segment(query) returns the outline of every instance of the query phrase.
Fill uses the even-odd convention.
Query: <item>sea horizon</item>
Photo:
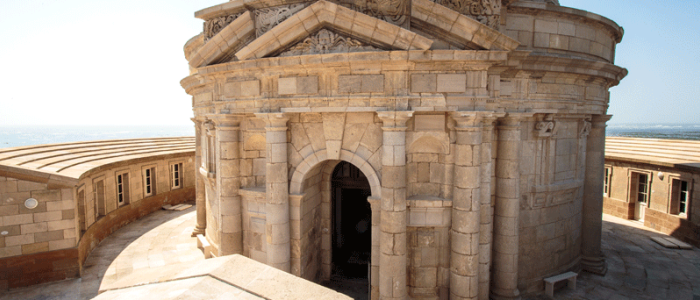
[[[87,141],[119,139],[195,136],[194,125],[63,125],[37,125],[27,126],[1,125],[0,130],[0,148],[6,148],[35,145]],[[658,123],[609,123],[606,129],[606,136],[668,139],[700,140],[700,124]]]
[[[0,126],[0,148],[6,148],[35,145],[87,141],[164,137],[171,137],[194,136],[195,132],[194,125],[81,125],[36,125],[32,126]]]

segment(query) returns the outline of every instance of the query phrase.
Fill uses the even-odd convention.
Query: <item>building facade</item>
[[[646,226],[678,238],[696,246],[700,246],[700,207],[692,202],[700,187],[700,142],[685,140],[667,140],[609,137],[606,141],[606,156],[604,184],[604,212],[618,217],[640,221]]]
[[[80,277],[84,263],[91,252],[102,240],[121,227],[158,209],[165,204],[178,204],[195,198],[194,157],[194,138],[186,137],[82,142],[5,148],[0,150],[0,291],[47,282]]]
[[[191,74],[180,82],[192,99],[196,132],[197,224],[194,234],[205,234],[214,256],[241,254],[301,277],[317,282],[338,278],[367,278],[372,299],[518,299],[520,295],[542,292],[543,278],[570,270],[586,270],[602,275],[607,270],[600,249],[605,128],[610,87],[618,84],[628,71],[614,65],[615,47],[624,33],[619,25],[596,14],[559,6],[556,1],[440,1],[421,0],[313,1],[230,1],[195,13],[195,17],[205,20],[203,32],[189,40],[184,48]]]

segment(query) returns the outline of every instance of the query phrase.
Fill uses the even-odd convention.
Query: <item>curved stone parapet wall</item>
[[[624,32],[613,22],[594,14],[558,6],[555,1],[502,1],[489,9],[466,11],[446,1],[393,1],[398,10],[381,10],[383,1],[362,1],[366,6],[325,0],[302,2],[233,1],[196,12],[196,16],[205,20],[205,31],[184,46],[192,73],[180,83],[192,97],[201,179],[198,212],[215,255],[242,254],[310,280],[329,280],[332,271],[330,167],[343,160],[360,169],[371,187],[372,222],[371,297],[394,300],[402,298],[510,299],[543,291],[542,279],[568,270],[604,272],[599,229],[602,198],[597,196],[606,114],[610,97],[608,90],[626,76],[628,71],[613,64],[615,47]]]
[[[519,49],[528,50],[545,54],[574,56],[614,63],[616,44],[620,42],[624,33],[623,29],[614,22],[602,16],[589,12],[566,7],[557,6],[549,4],[521,1],[508,6],[508,18],[505,33],[520,43]]]
[[[106,237],[123,226],[160,208],[165,204],[176,204],[195,199],[193,138],[157,138],[150,139],[96,141],[19,147],[0,149],[0,241],[0,290],[71,278],[79,277],[83,263],[92,250]],[[151,193],[146,193],[145,174],[147,168],[152,177]],[[118,175],[122,176],[122,205],[118,200]],[[177,163],[179,187],[174,184],[174,167]],[[36,200],[36,207],[31,206],[32,199]]]
[[[175,205],[195,199],[194,174],[193,152],[177,155],[132,161],[121,162],[111,165],[106,165],[86,173],[81,178],[76,192],[78,196],[78,224],[82,226],[78,244],[80,268],[93,249],[98,246],[101,241],[120,228],[157,210],[166,204]],[[93,193],[94,183],[97,178],[105,181],[105,213],[98,212],[98,217],[94,215],[94,202],[87,198],[83,199],[84,207],[81,207],[80,194],[82,190],[87,196]],[[115,174],[122,174],[127,171],[130,175],[129,203],[120,206],[117,202],[116,181]],[[151,167],[156,167],[156,191],[154,195],[144,196],[143,169]],[[183,163],[182,177],[183,187],[175,189],[171,188],[170,167],[174,163]],[[87,212],[80,215],[80,211]]]

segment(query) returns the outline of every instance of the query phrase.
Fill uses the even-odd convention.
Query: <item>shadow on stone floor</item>
[[[603,277],[584,272],[579,275],[576,290],[561,289],[555,290],[555,299],[609,300],[644,299],[700,300],[700,251],[697,247],[691,250],[669,249],[659,245],[648,238],[665,235],[646,228],[637,223],[605,215],[602,233],[602,248],[608,264],[608,273]],[[168,266],[204,258],[196,246],[196,241],[189,236],[194,224],[195,216],[194,207],[180,212],[158,211],[126,226],[105,239],[93,252],[86,261],[83,278],[33,286],[26,288],[12,290],[4,295],[0,295],[0,299],[88,299],[94,297],[102,283],[128,276],[136,269],[155,268],[164,265]],[[366,281],[361,282],[329,283],[326,286],[360,299],[366,299]],[[522,297],[523,299],[544,300],[546,295]]]
[[[0,295],[0,300],[13,299],[89,299],[97,295],[101,285],[112,282],[129,275],[136,270],[151,268],[204,259],[203,254],[196,247],[196,239],[190,237],[195,221],[195,206],[182,211],[156,211],[119,229],[105,239],[90,253],[83,266],[82,278],[73,279],[10,290],[6,295]]]
[[[651,230],[636,222],[604,215],[602,234],[602,248],[609,269],[604,277],[585,272],[579,273],[576,291],[570,290],[564,287],[555,291],[555,299],[616,300],[633,299],[647,299],[700,300],[700,251],[697,247],[690,250],[671,249],[663,247],[650,239],[650,237],[666,237],[667,235]],[[523,298],[531,300],[539,300],[550,299],[544,295]]]

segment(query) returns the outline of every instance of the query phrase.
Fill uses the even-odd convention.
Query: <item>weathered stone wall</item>
[[[383,1],[367,1],[368,7],[327,2],[301,3],[283,1],[269,8],[235,2],[202,10],[196,14],[207,22],[204,37],[191,40],[185,47],[192,74],[180,82],[192,98],[196,123],[219,135],[224,118],[240,125],[240,182],[244,254],[307,279],[321,280],[330,278],[332,250],[330,184],[332,167],[341,160],[354,164],[367,177],[372,191],[372,235],[371,292],[373,299],[435,298],[476,299],[510,299],[543,290],[542,278],[582,267],[603,274],[606,267],[600,251],[600,217],[602,200],[595,196],[603,152],[604,127],[610,88],[625,76],[627,71],[613,65],[615,48],[623,33],[617,24],[595,14],[561,7],[554,1],[495,1],[491,10],[465,10],[445,1],[399,1],[400,10],[386,11]],[[214,222],[222,222],[216,191],[211,189],[205,214]],[[206,228],[210,242],[221,230],[218,223]],[[235,162],[219,160],[216,168],[234,169]],[[288,181],[288,190],[279,187]]]
[[[0,258],[66,249],[75,247],[78,239],[76,224],[76,209],[73,190],[68,188],[49,188],[48,184],[18,179],[10,177],[0,177],[0,213],[2,220],[0,232],[7,232],[7,235],[0,235]],[[38,206],[32,209],[25,207],[25,201],[28,197],[38,200]]]
[[[556,54],[579,55],[584,57],[603,60],[614,64],[615,50],[616,44],[620,42],[621,34],[611,30],[609,25],[614,23],[606,18],[575,9],[563,7],[549,7],[545,10],[533,9],[545,6],[541,4],[522,2],[508,7],[508,13],[505,33],[520,43],[520,48],[541,52]],[[582,15],[590,18],[582,18]]]
[[[630,219],[635,219],[636,186],[632,186],[631,175],[635,173],[647,174],[650,178],[648,204],[644,216],[644,225],[659,231],[672,235],[692,244],[700,245],[700,208],[692,201],[700,196],[699,190],[700,186],[700,173],[688,168],[674,168],[631,161],[616,160],[606,160],[606,166],[611,171],[609,193],[605,198],[605,208],[604,212],[621,218]],[[673,180],[683,180],[688,182],[689,187],[687,214],[680,214],[673,211],[672,204],[672,184]],[[659,178],[659,173],[663,173],[663,178]]]
[[[84,173],[74,188],[56,187],[49,184],[8,177],[0,177],[0,216],[0,232],[8,232],[0,237],[0,290],[65,279],[79,277],[83,262],[99,242],[121,227],[158,209],[165,204],[178,204],[195,198],[193,158],[191,154],[173,155],[160,159],[137,159],[98,167]],[[123,205],[118,205],[116,174],[129,173],[128,191]],[[152,167],[157,168],[154,180],[155,195],[144,197],[143,170]],[[182,163],[180,188],[172,189],[170,164]],[[97,201],[93,190],[97,181],[103,181],[102,194]],[[32,209],[26,208],[23,201],[30,197],[39,201],[37,207]]]

